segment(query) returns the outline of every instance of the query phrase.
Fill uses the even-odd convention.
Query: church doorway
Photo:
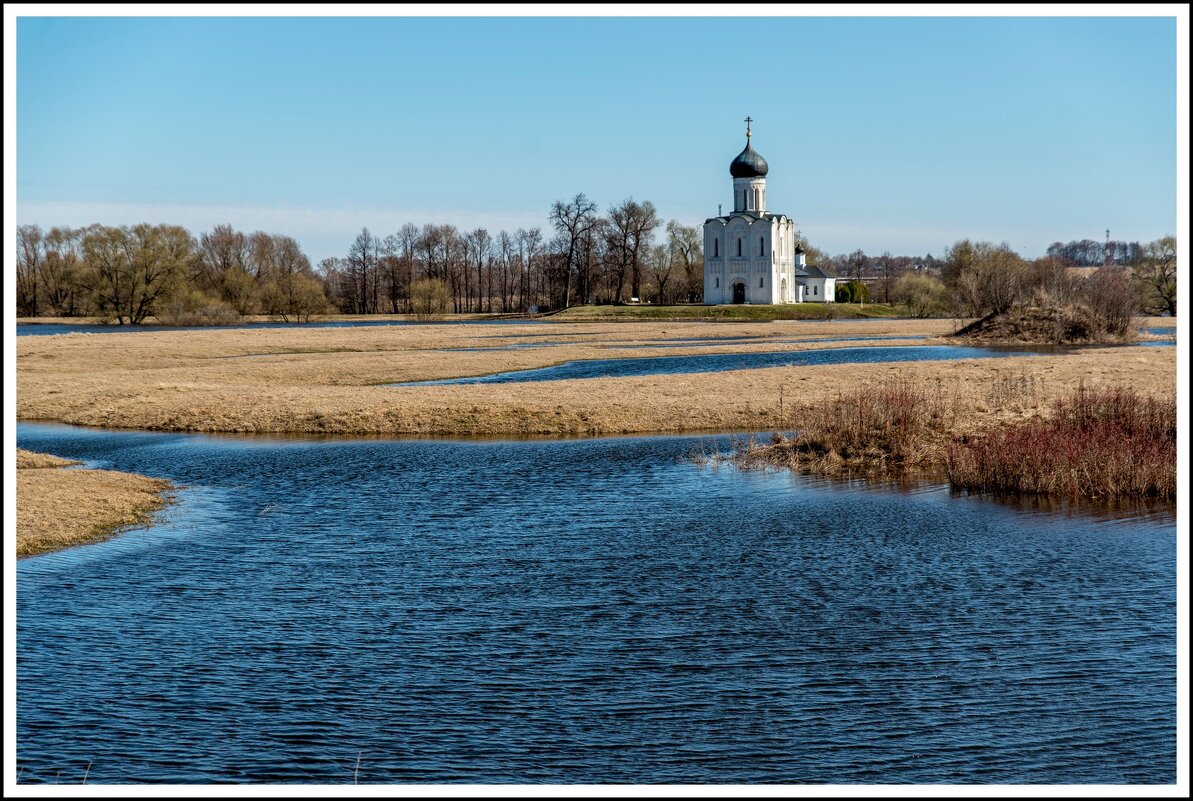
[[[733,285],[733,304],[741,304],[745,303],[745,286],[743,282],[735,282]]]

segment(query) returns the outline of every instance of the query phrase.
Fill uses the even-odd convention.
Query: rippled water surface
[[[1175,779],[1174,526],[1170,512],[1039,511],[931,488],[908,492],[825,483],[778,473],[705,468],[676,456],[726,443],[697,437],[518,442],[274,440],[100,431],[22,423],[19,446],[171,479],[184,487],[158,526],[110,541],[18,562],[17,752],[22,782],[79,782],[90,763],[88,782],[352,782],[359,758],[359,783],[450,782],[1172,783]]]

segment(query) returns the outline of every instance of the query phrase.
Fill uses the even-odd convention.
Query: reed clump
[[[954,393],[945,390],[942,382],[918,383],[904,379],[893,379],[878,383],[870,383],[839,393],[832,402],[804,407],[797,411],[798,429],[786,436],[776,434],[771,443],[763,445],[753,444],[737,451],[744,465],[764,464],[791,467],[829,474],[852,472],[897,472],[938,462],[955,420],[958,406]]]
[[[953,487],[983,491],[1039,494],[1088,499],[1143,498],[1173,499],[1176,492],[1176,400],[1172,395],[1145,394],[1129,387],[1091,387],[1082,382],[1041,409],[1043,416],[1028,420],[1007,420],[978,433],[967,427],[967,409],[957,389],[947,390],[941,383],[894,379],[838,393],[835,401],[798,411],[799,428],[789,435],[775,434],[770,443],[738,443],[729,459],[740,467],[785,467],[823,475],[872,474],[897,477],[910,471],[947,476]],[[1011,376],[991,383],[987,395],[1004,400],[1038,396],[1041,390],[1034,379]]]
[[[1096,389],[1080,384],[1074,392],[1055,401],[1053,414],[1049,419],[1012,425],[975,438],[960,438],[947,448],[946,467],[950,482],[956,487],[987,491],[1049,494],[1090,498],[1145,497],[1175,498],[1176,486],[1176,397],[1144,394],[1127,387]]]

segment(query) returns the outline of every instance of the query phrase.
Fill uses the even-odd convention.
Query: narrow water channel
[[[653,357],[602,359],[571,361],[547,367],[466,377],[396,383],[386,386],[418,386],[452,384],[480,384],[553,381],[572,379],[684,374],[803,365],[828,365],[994,358],[1016,355],[1033,355],[1041,349],[1034,347],[1005,347],[996,348],[941,345],[921,346],[873,346],[769,352],[719,353]]]
[[[727,446],[724,438],[674,437],[539,441],[289,440],[120,432],[20,423],[18,446],[174,480],[184,487],[157,526],[102,543],[18,562],[17,757],[23,783],[89,782],[394,783],[406,782],[1167,783],[1175,781],[1175,526],[1170,508],[1114,513],[1082,508],[1045,510],[932,488],[903,491],[696,465],[682,455]]]

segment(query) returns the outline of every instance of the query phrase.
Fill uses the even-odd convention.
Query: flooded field
[[[88,768],[88,783],[162,782],[352,783],[430,782],[1163,783],[1175,781],[1175,527],[1170,506],[1113,510],[996,501],[929,486],[901,489],[697,466],[684,454],[726,447],[726,437],[663,437],[530,441],[284,439],[121,432],[21,423],[19,446],[170,480],[184,487],[157,527],[18,563],[17,757],[23,783],[78,783]]]

